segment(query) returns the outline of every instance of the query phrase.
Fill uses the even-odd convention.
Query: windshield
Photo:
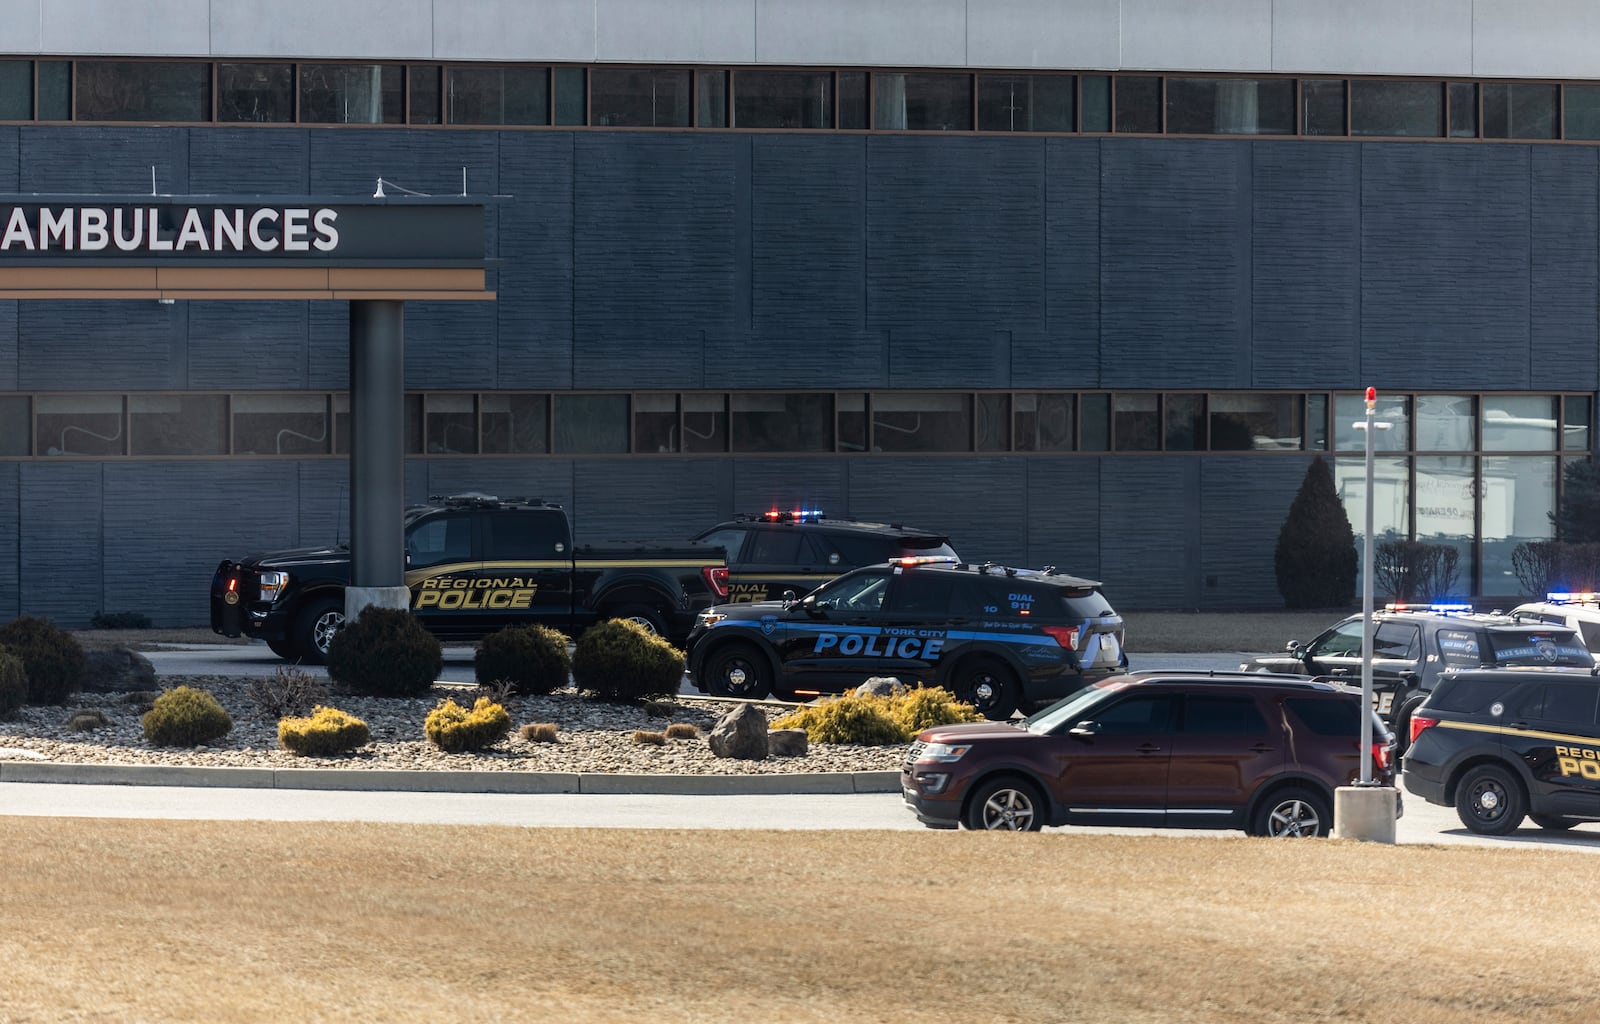
[[[1035,734],[1046,734],[1054,732],[1065,723],[1075,724],[1082,719],[1083,713],[1114,693],[1131,685],[1131,681],[1121,675],[1099,681],[1083,688],[1023,720],[1022,725],[1028,732]]]
[[[1593,656],[1570,628],[1534,631],[1489,631],[1489,637],[1496,664],[1512,666],[1552,666],[1582,668],[1591,668],[1594,664]]]

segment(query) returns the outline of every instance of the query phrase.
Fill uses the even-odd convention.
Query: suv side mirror
[[[1301,643],[1297,640],[1289,640],[1286,644],[1284,650],[1291,655],[1297,656],[1302,653]]]
[[[797,598],[796,592],[791,589],[786,589],[782,594],[782,601],[787,606],[792,605],[796,602]]]
[[[1091,736],[1097,734],[1100,728],[1099,723],[1092,720],[1084,720],[1079,722],[1069,730],[1070,735],[1083,736]]]

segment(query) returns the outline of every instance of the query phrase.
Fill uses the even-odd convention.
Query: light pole
[[[1373,704],[1374,590],[1374,430],[1389,429],[1391,424],[1375,422],[1376,389],[1368,386],[1365,393],[1365,418],[1352,426],[1365,432],[1365,528],[1362,566],[1363,590],[1362,694],[1360,785],[1372,785],[1371,763],[1372,737],[1371,709]]]

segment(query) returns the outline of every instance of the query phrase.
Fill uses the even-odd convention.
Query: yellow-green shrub
[[[164,692],[153,701],[150,710],[143,715],[141,720],[146,740],[157,746],[191,747],[206,744],[227,734],[234,727],[231,718],[214,696],[206,690],[180,686]]]
[[[447,697],[426,716],[424,730],[429,740],[444,751],[454,753],[483,750],[505,738],[510,731],[511,721],[504,707],[485,697],[479,697],[470,712]]]
[[[970,706],[959,702],[947,691],[940,688],[915,688],[893,696],[858,695],[852,694],[801,708],[772,722],[773,729],[799,728],[805,731],[811,743],[882,745],[907,742],[923,729],[933,725],[982,720]]]
[[[319,705],[315,707],[309,717],[285,717],[279,721],[278,730],[279,745],[284,749],[303,756],[330,756],[349,753],[370,742],[370,731],[367,723],[338,709]]]

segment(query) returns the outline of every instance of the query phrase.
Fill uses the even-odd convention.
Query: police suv
[[[1600,654],[1600,595],[1593,592],[1549,592],[1543,602],[1531,602],[1514,607],[1509,614],[1518,621],[1569,626],[1576,630],[1591,653]]]
[[[696,687],[713,695],[758,699],[773,693],[789,698],[843,692],[874,676],[895,676],[906,684],[942,685],[990,719],[1008,719],[1018,707],[1050,702],[1125,667],[1122,620],[1100,592],[1098,582],[1057,573],[1053,567],[1037,570],[962,563],[950,556],[905,556],[844,574],[797,601],[723,604],[701,612],[688,644],[688,666]]]
[[[1437,603],[1430,605],[1390,604],[1374,615],[1373,682],[1375,708],[1396,737],[1397,752],[1403,755],[1409,741],[1409,720],[1444,671],[1497,667],[1592,669],[1596,661],[1570,626],[1516,620],[1506,615],[1475,613],[1469,603]],[[1353,682],[1361,676],[1364,618],[1359,613],[1343,619],[1306,644],[1290,640],[1284,654],[1259,656],[1241,664],[1240,670],[1334,677]]]
[[[787,590],[801,596],[845,571],[903,556],[957,556],[945,535],[893,523],[888,524],[829,517],[817,509],[773,510],[762,513],[740,514],[701,533],[694,540],[723,548],[729,568],[729,602],[751,602],[781,599]]]
[[[1519,827],[1525,816],[1546,830],[1565,830],[1580,822],[1600,821],[1600,681],[1591,673],[1530,672],[1517,670],[1447,672],[1411,718],[1411,741],[1402,776],[1409,792],[1435,805],[1455,806],[1462,823],[1474,833],[1505,836]]]

